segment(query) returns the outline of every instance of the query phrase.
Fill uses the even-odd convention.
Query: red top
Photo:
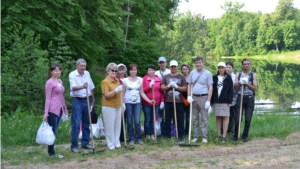
[[[160,78],[156,75],[154,75],[155,82],[154,83],[154,99],[156,103],[155,105],[157,106],[160,105],[161,102],[164,102],[164,94],[160,89],[161,82]],[[146,96],[151,100],[153,100],[152,95],[152,88],[150,88],[151,78],[148,77],[148,75],[145,75],[143,78],[143,89]],[[153,105],[151,104],[150,104],[146,101],[143,98],[142,100],[142,105],[151,106]]]
[[[46,99],[45,104],[44,115],[47,116],[49,112],[56,114],[58,117],[60,114],[61,107],[64,112],[67,110],[63,94],[65,89],[63,85],[61,80],[59,79],[60,84],[55,83],[55,81],[51,78],[49,78],[46,83],[45,85]]]

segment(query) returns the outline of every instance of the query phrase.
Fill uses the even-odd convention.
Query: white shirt
[[[77,91],[73,91],[72,88],[76,86],[83,86],[86,81],[88,84],[88,95],[91,96],[91,92],[95,87],[90,75],[88,71],[84,71],[84,74],[82,75],[80,75],[77,70],[72,71],[69,75],[70,89],[71,90],[70,95],[72,97],[87,97],[86,94],[86,90],[85,88]]]
[[[124,85],[126,85],[126,89],[124,97],[124,102],[127,103],[139,103],[141,102],[140,93],[140,88],[143,82],[143,79],[139,77],[138,77],[136,81],[134,82],[129,81],[128,78],[124,78],[122,82],[123,82]]]
[[[163,77],[164,76],[171,73],[170,70],[170,69],[165,68],[167,69],[163,72],[161,72],[161,70],[156,71],[155,74],[156,75],[160,78],[161,81]]]

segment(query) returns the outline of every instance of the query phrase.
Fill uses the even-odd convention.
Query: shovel
[[[237,140],[241,139],[240,138],[240,131],[241,121],[242,111],[243,99],[244,85],[242,85],[241,95],[240,106],[239,118],[238,133]]]
[[[131,146],[127,147],[126,132],[125,126],[126,128],[125,124],[124,115],[124,111],[125,113],[123,106],[122,107],[122,113],[121,111],[122,115],[123,128],[124,142],[125,150],[134,150],[134,146]],[[121,106],[123,103],[123,93],[121,90]]]
[[[94,142],[94,140],[92,132],[92,126],[91,113],[89,99],[88,92],[88,88],[86,88],[86,94],[87,98],[88,110],[90,125],[90,132],[92,139],[93,152],[85,153],[81,154],[84,156],[85,155],[91,155],[98,154],[104,152],[105,152],[105,150],[95,151]]]
[[[176,135],[177,140],[178,138],[178,134],[177,121],[177,117],[176,113],[177,115],[176,111],[176,107],[175,94],[175,89],[173,86],[173,96],[174,110],[174,117],[175,121]]]
[[[189,133],[188,144],[179,144],[179,146],[200,146],[200,144],[191,144],[191,130],[192,124],[191,126],[192,122],[192,103],[190,103],[190,112],[189,127]],[[192,92],[193,86],[191,83],[191,90],[190,88],[191,92],[191,96],[192,96]]]
[[[156,116],[155,107],[155,103],[153,103],[153,117],[154,125],[153,123],[154,127],[154,136],[155,140],[150,144],[160,144],[157,142],[156,129]],[[154,97],[154,86],[153,84],[152,91],[152,99],[155,100]]]

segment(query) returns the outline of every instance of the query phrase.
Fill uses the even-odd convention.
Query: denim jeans
[[[62,115],[62,111],[61,109],[60,116],[57,116],[57,115],[50,112],[47,114],[49,115],[48,118],[48,123],[52,128],[52,130],[55,136],[56,136],[56,132],[57,133],[60,122]],[[48,146],[48,154],[50,155],[54,155],[55,153],[54,146],[54,142],[53,144]]]
[[[154,134],[154,129],[157,129],[155,128],[154,127],[154,121],[157,119],[153,119],[153,106],[147,106],[143,105],[142,108],[143,106],[144,118],[144,131],[145,135],[150,135]],[[156,112],[155,116],[158,115],[159,111],[159,106],[155,106],[155,114]]]
[[[126,107],[127,121],[127,128],[128,132],[129,140],[137,140],[141,139],[140,121],[141,115],[141,103],[134,103],[136,104],[129,103],[125,103]],[[134,124],[134,129],[133,126],[133,122]]]
[[[174,103],[172,102],[165,102],[165,136],[168,138],[172,137],[171,136],[171,119],[172,121],[172,118],[175,123],[174,112]],[[184,135],[184,107],[183,103],[176,103],[176,113],[177,123],[178,135],[178,139],[183,139]]]
[[[188,107],[184,106],[184,111],[185,125],[184,133],[187,137],[189,134],[189,126],[190,122],[189,124],[190,120],[190,107]]]
[[[78,148],[78,138],[80,130],[80,122],[82,122],[82,135],[81,144],[82,146],[87,145],[89,144],[90,138],[90,130],[89,126],[90,124],[89,120],[88,109],[87,100],[80,100],[74,97],[72,97],[72,106],[71,123],[72,128],[71,135],[71,148]],[[91,96],[90,98],[90,104],[91,102]]]
[[[251,121],[254,109],[254,103],[255,99],[253,95],[250,96],[246,95],[248,96],[243,96],[242,111],[242,116],[243,118],[243,109],[245,112],[245,123],[244,130],[242,136],[243,139],[247,139],[248,137],[250,126]],[[240,104],[240,98],[241,100],[240,94],[237,99],[236,105],[235,108],[235,130],[234,132],[235,136],[233,137],[238,138],[238,134],[239,122]],[[242,122],[242,118],[241,119]]]

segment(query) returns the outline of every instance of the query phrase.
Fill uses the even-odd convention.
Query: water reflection
[[[270,110],[274,110],[284,112],[294,112],[299,114],[300,100],[300,63],[290,63],[281,61],[256,59],[254,58],[250,58],[251,62],[251,70],[256,73],[258,86],[255,97],[256,101],[256,105],[255,108],[257,112],[262,112]],[[235,67],[234,72],[238,72],[242,70],[241,62],[243,58],[205,58],[205,68],[209,70],[214,74],[215,74],[217,70],[216,65],[221,61],[232,61]]]

